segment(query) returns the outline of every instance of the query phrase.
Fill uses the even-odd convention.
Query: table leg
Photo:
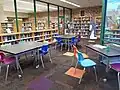
[[[88,48],[86,46],[86,54],[88,54],[88,49],[87,51]]]
[[[18,77],[21,77],[21,75],[23,72],[19,63],[18,55],[15,55],[16,60],[16,64],[18,75]],[[21,72],[21,73],[20,75],[19,68]]]
[[[38,58],[38,62],[40,60],[40,56],[39,49],[37,50]],[[42,57],[41,60],[42,66],[44,69],[44,65]]]
[[[110,61],[109,59],[111,59],[107,57],[107,61],[106,72],[108,72],[109,71]]]
[[[69,45],[69,39],[67,39],[68,48],[68,52],[70,50]]]

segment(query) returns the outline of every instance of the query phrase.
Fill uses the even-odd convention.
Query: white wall
[[[15,13],[13,12],[4,11],[5,17],[15,17]],[[18,13],[18,17],[20,17],[25,18],[30,16],[26,13]]]

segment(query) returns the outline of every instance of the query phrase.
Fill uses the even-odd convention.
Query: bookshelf
[[[0,33],[11,33],[15,31],[13,31],[14,29],[13,30],[14,26],[13,28],[14,23],[12,22],[4,22],[2,23],[1,24],[2,32]]]
[[[32,31],[32,22],[22,22],[22,32]]]
[[[85,38],[88,39],[89,37],[89,32],[91,17],[89,16],[76,16],[78,17],[74,17],[73,21],[74,27],[74,29],[72,29],[72,34],[77,34],[81,35],[81,38]],[[100,38],[101,24],[101,18],[102,20],[101,16],[97,16],[95,17],[96,29],[96,34],[98,38]]]
[[[20,20],[19,25],[19,29],[18,33],[15,27],[14,23],[11,24],[13,28],[11,30],[12,32],[11,33],[1,32],[0,33],[0,45],[11,44],[11,45],[19,43],[21,41],[29,42],[30,41],[41,41],[39,42],[45,41],[49,41],[49,42],[53,40],[53,36],[56,34],[58,34],[58,30],[56,29],[46,29],[45,27],[43,28],[35,29],[35,27],[33,23],[34,22],[27,21],[29,22],[21,22]],[[4,25],[6,25],[6,22],[5,24],[1,23],[1,30],[3,30],[2,27],[3,29]],[[40,21],[38,24],[41,23]]]
[[[101,24],[102,20],[101,22],[102,18],[101,16],[97,16],[95,19],[96,27],[96,34],[98,38],[100,38],[101,28]]]
[[[114,29],[110,30],[106,30],[104,40],[110,42],[120,43],[120,29]]]
[[[89,38],[89,30],[91,17],[86,16],[82,16],[81,19],[81,35],[82,37],[80,38]]]

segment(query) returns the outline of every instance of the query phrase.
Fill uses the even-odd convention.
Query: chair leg
[[[80,84],[82,80],[82,76],[79,81],[79,85]]]
[[[62,52],[63,45],[61,45],[61,50]]]
[[[40,56],[42,65],[43,69],[45,67],[43,61],[42,55]]]
[[[118,80],[119,90],[120,90],[120,75],[119,77],[120,73],[119,71],[118,73]]]
[[[2,63],[0,63],[0,72],[1,74],[2,64]]]
[[[93,67],[94,69],[96,79],[96,83],[98,81],[97,72],[96,71],[96,67],[95,66]]]
[[[55,50],[57,47],[57,43],[55,43]]]
[[[51,57],[50,52],[48,52],[49,57],[51,64],[52,62],[52,61]]]
[[[76,73],[76,69],[78,64],[78,62],[77,60],[75,67],[75,72],[73,73]]]
[[[7,71],[6,72],[5,81],[7,81],[8,74],[9,70],[9,65],[7,65]]]
[[[75,57],[72,58],[71,66],[72,66],[74,61],[75,61]]]

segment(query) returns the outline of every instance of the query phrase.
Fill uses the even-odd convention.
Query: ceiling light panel
[[[59,0],[62,2],[72,5],[78,7],[80,7],[80,5],[74,3],[66,0]]]

